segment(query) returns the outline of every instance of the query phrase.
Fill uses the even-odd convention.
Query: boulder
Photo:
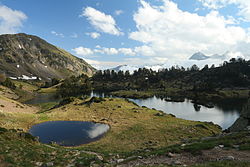
[[[250,125],[250,99],[249,99],[247,104],[244,106],[240,116],[235,122],[229,129],[230,132],[237,132],[239,131],[248,130],[248,128]]]

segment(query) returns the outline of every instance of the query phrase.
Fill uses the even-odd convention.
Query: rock
[[[136,157],[139,159],[143,159],[143,157],[141,156]]]
[[[236,159],[232,156],[225,156],[227,157],[223,157],[219,160],[225,161],[223,160],[231,160],[232,161]]]
[[[45,164],[49,167],[54,166],[54,163],[53,162],[49,162]]]
[[[250,99],[249,99],[247,104],[244,106],[242,111],[241,114],[242,117],[250,119]]]
[[[173,114],[170,114],[168,115],[174,118],[177,117]]]
[[[41,166],[44,164],[41,162],[36,162],[35,165],[40,167]]]
[[[183,147],[184,147],[187,145],[185,144],[180,145]]]
[[[249,123],[249,120],[245,118],[241,117],[236,120],[236,121],[229,129],[230,132],[238,132],[244,130],[248,127]]]
[[[182,165],[182,162],[178,160],[174,161],[173,160],[172,165]]]
[[[250,128],[248,128],[250,125],[250,99],[249,99],[247,104],[244,106],[242,111],[241,114],[240,118],[238,118],[235,122],[229,129],[230,132],[236,132],[246,130],[250,130]]]
[[[116,162],[119,163],[123,162],[125,160],[123,159],[117,159]]]
[[[164,116],[166,114],[162,113],[156,113],[155,116]]]
[[[176,156],[176,155],[170,152],[166,155],[171,158]]]
[[[224,148],[224,145],[219,145],[219,148]]]

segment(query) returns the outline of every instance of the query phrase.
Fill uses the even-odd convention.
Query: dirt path
[[[129,163],[117,165],[120,167],[124,167],[139,166],[143,165],[147,166],[156,165],[183,165],[181,166],[189,165],[200,164],[199,163],[215,161],[230,160],[245,161],[250,162],[250,151],[227,150],[226,150],[222,148],[214,148],[214,149],[202,151],[200,155],[195,156],[190,153],[174,154],[170,153],[166,153],[166,155],[162,156],[154,156],[147,158],[143,158],[128,162]]]

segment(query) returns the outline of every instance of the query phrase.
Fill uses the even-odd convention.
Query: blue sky
[[[66,0],[0,0],[0,34],[24,32],[25,33],[39,36],[47,41],[68,51],[75,55],[84,59],[97,68],[105,68],[125,64],[139,65],[150,64],[180,63],[187,62],[189,57],[194,53],[200,51],[208,55],[227,53],[225,58],[238,57],[249,58],[250,48],[250,0],[244,0],[166,0],[78,0],[71,1]],[[211,63],[218,62],[223,60],[211,60]]]

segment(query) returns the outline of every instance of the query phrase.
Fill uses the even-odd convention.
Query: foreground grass
[[[61,147],[44,145],[37,142],[30,136],[22,131],[18,131],[10,130],[6,131],[1,128],[0,131],[0,166],[14,166],[21,167],[48,166],[89,166],[91,162],[99,163],[99,162],[95,155],[88,154],[84,152],[77,150],[68,148],[68,149]]]
[[[232,161],[224,161],[220,162],[211,162],[202,164],[189,166],[190,167],[249,167],[250,165],[250,163],[248,162]],[[172,166],[159,165],[157,166],[150,166],[153,167],[175,167],[171,165]],[[147,167],[145,166],[138,166],[141,167]]]

